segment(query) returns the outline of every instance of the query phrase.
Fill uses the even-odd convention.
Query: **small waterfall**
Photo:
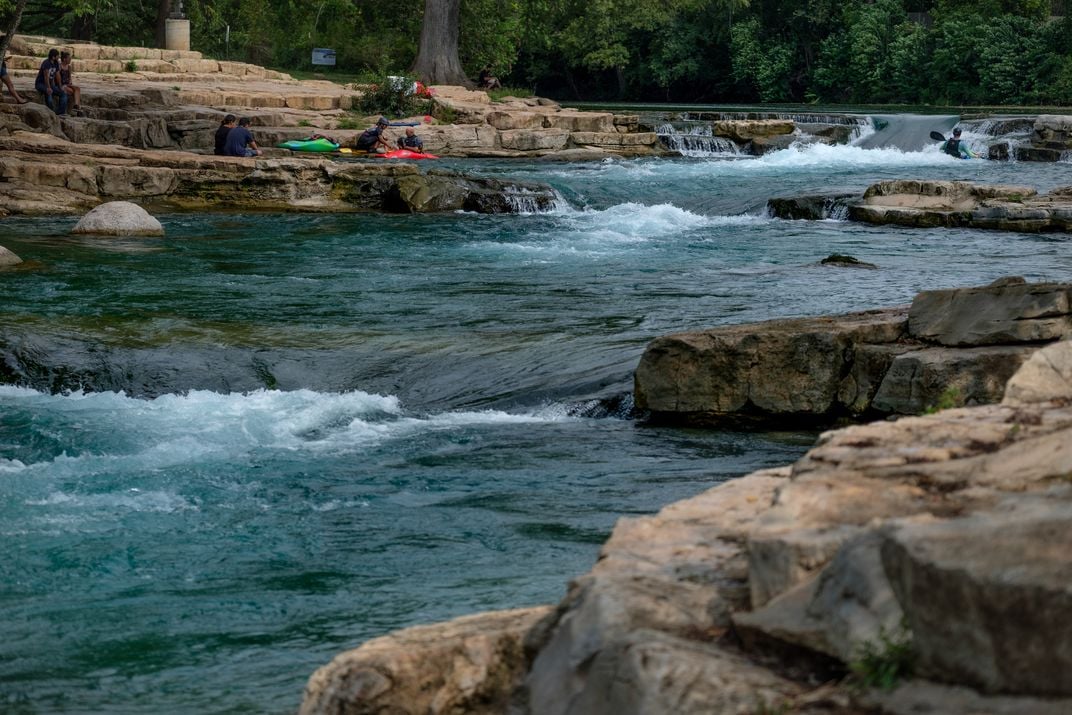
[[[959,123],[960,117],[956,116],[897,114],[899,115],[872,115],[871,120],[875,131],[855,142],[855,146],[866,149],[885,148],[895,148],[905,152],[916,152],[936,143],[929,135],[932,130],[946,133]]]
[[[668,148],[688,157],[737,156],[742,154],[739,146],[728,138],[714,136],[711,124],[707,122],[689,121],[677,124],[665,122],[656,126],[656,133]]]
[[[848,206],[842,202],[836,199],[828,199],[824,205],[824,217],[830,220],[837,221],[844,221],[848,220]]]
[[[550,203],[546,202],[544,193],[537,193],[522,187],[505,187],[503,191],[503,197],[506,203],[510,208],[512,213],[523,214],[550,213],[568,204],[564,198],[555,190],[553,199]]]

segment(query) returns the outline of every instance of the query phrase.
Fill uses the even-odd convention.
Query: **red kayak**
[[[378,158],[393,159],[438,159],[438,156],[426,153],[415,152],[407,149],[399,149],[384,153],[372,155]]]

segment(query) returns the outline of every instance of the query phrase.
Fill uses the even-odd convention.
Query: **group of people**
[[[35,88],[38,93],[43,96],[47,106],[59,115],[67,114],[69,104],[74,110],[79,110],[81,103],[80,88],[73,83],[72,57],[69,51],[60,51],[56,48],[52,48],[40,66],[35,82]]]
[[[386,117],[380,117],[375,126],[364,131],[355,139],[355,149],[371,154],[388,152],[392,148],[383,132],[389,127],[390,123]],[[413,127],[406,127],[405,136],[397,139],[397,148],[423,153],[424,148],[423,141],[417,136]]]
[[[72,57],[70,52],[52,48],[40,66],[35,82],[35,89],[44,99],[46,105],[59,115],[67,114],[69,104],[75,110],[81,109],[81,90],[73,81]],[[17,104],[25,104],[30,100],[21,96],[14,87],[4,58],[0,65],[0,78]]]
[[[250,128],[251,120],[247,117],[237,118],[232,114],[227,114],[216,131],[214,141],[214,154],[221,156],[252,157],[261,155],[262,151],[257,145]]]

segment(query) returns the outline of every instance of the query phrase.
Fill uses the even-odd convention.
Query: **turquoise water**
[[[647,341],[668,332],[778,317],[844,312],[905,303],[920,289],[980,284],[1005,275],[1066,280],[1072,265],[1065,237],[867,227],[835,221],[783,222],[764,216],[766,198],[818,191],[860,190],[880,178],[937,177],[1025,183],[1043,188],[1072,183],[1069,165],[964,163],[930,152],[817,147],[750,160],[641,160],[576,164],[445,161],[464,171],[552,183],[564,198],[553,214],[513,216],[163,215],[166,239],[104,240],[68,237],[73,219],[4,219],[1,242],[28,263],[0,273],[0,629],[0,711],[26,713],[293,712],[309,674],[339,651],[392,629],[487,609],[553,602],[564,594],[567,579],[588,569],[618,516],[645,514],[747,471],[793,461],[815,437],[809,433],[726,433],[640,427],[613,405],[628,404],[632,371]],[[878,271],[829,269],[817,262],[833,252],[878,264]]]

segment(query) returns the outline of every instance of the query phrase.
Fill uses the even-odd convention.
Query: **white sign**
[[[334,49],[326,48],[314,48],[312,51],[312,65],[319,65],[334,66],[336,63],[336,52]]]

